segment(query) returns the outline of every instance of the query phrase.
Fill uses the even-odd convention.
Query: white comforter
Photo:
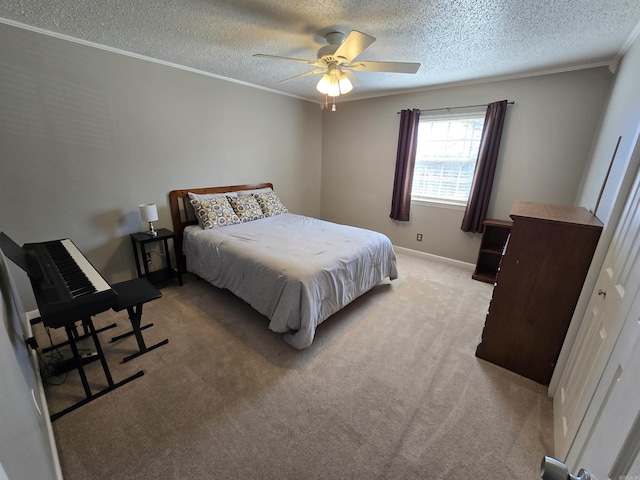
[[[186,256],[188,270],[220,288],[228,289],[270,319],[269,329],[285,334],[285,341],[297,349],[309,347],[313,341],[316,327],[330,316],[386,278],[397,279],[396,257],[390,241],[385,235],[369,230],[332,223],[294,214],[284,214],[241,224],[206,230],[196,226],[187,227],[184,232],[183,250]]]

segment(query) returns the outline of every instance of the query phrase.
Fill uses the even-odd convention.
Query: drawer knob
[[[606,293],[608,292],[601,290],[603,289],[599,289],[597,293],[599,293],[597,294],[603,296],[603,298],[606,298]]]

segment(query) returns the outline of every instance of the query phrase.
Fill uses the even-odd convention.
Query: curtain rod
[[[478,105],[470,105],[466,106],[450,107],[437,108],[429,109],[420,109],[421,112],[437,111],[444,110],[463,109],[463,108],[484,107],[488,106],[488,104],[480,104]],[[515,101],[507,101],[507,104],[515,104]],[[402,112],[397,112],[398,115]]]

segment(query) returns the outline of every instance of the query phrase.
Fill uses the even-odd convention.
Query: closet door
[[[628,200],[614,235],[579,331],[562,375],[553,401],[554,419],[554,434],[555,456],[561,459],[566,458],[580,428],[597,386],[631,306],[632,302],[640,287],[640,259],[638,255],[640,248],[640,177],[637,176]],[[586,438],[577,440],[584,442]]]
[[[569,462],[589,465],[589,471],[598,478],[620,479],[625,478],[639,478],[631,475],[640,463],[640,383],[637,376],[640,368],[640,293],[634,301],[603,374],[586,415],[584,424],[590,426],[580,431],[578,437],[584,435],[587,441],[583,448],[571,453]]]

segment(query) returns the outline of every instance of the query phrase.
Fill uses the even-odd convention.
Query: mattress
[[[269,327],[272,331],[283,333],[286,342],[298,350],[312,345],[317,325],[386,278],[392,280],[398,277],[395,253],[390,240],[383,234],[365,229],[333,223],[295,214],[286,213],[240,224],[205,230],[198,226],[189,226],[184,230],[183,251],[186,257],[187,270],[206,280],[216,287],[227,289],[246,302],[269,319]]]

